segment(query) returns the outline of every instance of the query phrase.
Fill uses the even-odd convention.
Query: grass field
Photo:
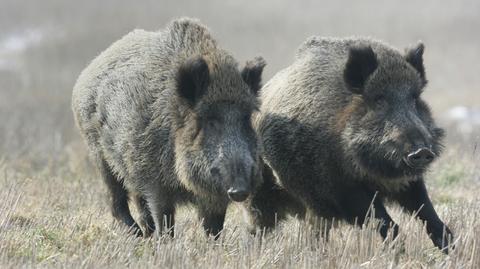
[[[303,268],[339,268],[349,267],[384,268],[388,267],[415,268],[425,267],[476,268],[480,265],[480,201],[478,197],[480,169],[477,158],[465,158],[455,162],[450,161],[461,152],[451,150],[448,155],[436,164],[429,176],[429,187],[435,205],[440,215],[453,230],[457,238],[456,248],[447,256],[436,249],[428,238],[422,224],[396,207],[389,207],[394,219],[401,224],[401,235],[393,242],[382,242],[372,223],[362,230],[342,223],[332,231],[328,242],[315,240],[310,228],[302,221],[292,219],[281,225],[273,233],[255,237],[247,232],[238,207],[234,205],[230,208],[225,225],[226,229],[218,241],[206,238],[193,208],[181,208],[175,238],[143,239],[128,235],[123,227],[114,222],[107,207],[106,190],[101,181],[84,161],[72,158],[59,168],[49,167],[32,174],[30,168],[14,168],[4,161],[0,167],[0,267],[15,267],[114,268],[122,267],[141,268]]]
[[[420,2],[411,0],[388,3],[380,0],[368,1],[221,1],[126,1],[0,0],[0,268],[60,267],[65,268],[351,268],[480,268],[480,173],[479,124],[466,134],[453,122],[442,116],[453,106],[480,107],[480,36],[475,32],[480,26],[480,2],[475,0],[445,1],[428,0]],[[447,129],[446,152],[433,166],[427,177],[427,185],[438,213],[456,234],[456,248],[446,255],[437,250],[429,240],[421,223],[394,206],[388,207],[394,218],[401,226],[400,236],[394,241],[382,242],[373,222],[362,229],[340,223],[332,232],[328,241],[315,239],[310,228],[304,222],[291,218],[272,233],[255,237],[247,232],[239,207],[233,204],[229,210],[224,231],[218,242],[205,237],[194,209],[187,207],[180,209],[175,238],[143,239],[130,236],[110,215],[106,190],[93,167],[88,161],[85,147],[74,126],[70,105],[71,91],[76,78],[89,61],[116,39],[134,28],[157,29],[173,18],[185,15],[197,17],[210,27],[223,46],[231,51],[242,62],[256,55],[263,55],[267,61],[265,80],[291,62],[296,47],[311,34],[333,36],[369,35],[402,48],[421,39],[426,43],[425,62],[430,83],[425,95],[439,121]]]

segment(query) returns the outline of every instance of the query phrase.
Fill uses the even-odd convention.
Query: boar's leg
[[[143,196],[139,195],[135,196],[135,201],[140,214],[140,224],[143,228],[144,233],[144,237],[149,237],[155,230],[155,226],[154,221],[151,215],[150,209],[149,209],[146,201]]]
[[[163,213],[163,227],[165,232],[168,233],[169,236],[173,238],[174,237],[175,221],[175,208],[173,204],[169,204],[165,209]]]
[[[322,237],[325,241],[329,241],[330,236],[330,232],[332,228],[337,227],[338,222],[338,218],[332,217],[333,216],[325,217],[324,215],[320,215],[314,210],[310,208],[307,208],[304,217],[306,222],[311,228],[316,239],[321,239]]]
[[[342,205],[344,209],[344,213],[347,221],[352,224],[363,225],[368,217],[372,216],[381,221],[379,232],[384,239],[387,238],[388,232],[391,227],[393,230],[393,238],[396,238],[398,234],[398,226],[389,215],[381,199],[375,195],[375,192],[368,190],[361,186],[357,185],[349,188],[345,188],[345,192],[343,195]]]
[[[107,163],[103,160],[101,160],[98,166],[103,179],[107,186],[109,190],[111,198],[111,207],[112,215],[118,220],[130,227],[133,232],[138,236],[143,236],[140,228],[131,215],[128,204],[128,193],[121,182],[112,172],[110,168]]]
[[[175,211],[175,205],[173,201],[166,193],[162,191],[163,192],[157,192],[155,196],[151,197],[147,200],[148,204],[154,223],[154,225],[157,236],[162,236],[164,232],[171,236],[169,237],[174,237]]]
[[[199,216],[203,221],[203,226],[205,231],[208,236],[214,236],[216,241],[218,239],[223,228],[226,212],[226,206],[218,206],[220,205],[213,206],[199,205]]]
[[[258,229],[267,231],[275,227],[277,223],[285,219],[288,214],[303,218],[305,215],[305,208],[301,202],[296,199],[284,189],[276,184],[274,176],[270,167],[264,165],[262,174],[263,176],[263,183],[250,199],[245,203],[243,205],[246,212],[251,233],[256,233]]]
[[[449,228],[440,220],[432,204],[427,192],[423,179],[422,178],[410,183],[408,188],[398,193],[393,194],[392,198],[411,213],[417,213],[417,217],[426,223],[426,228],[429,235],[435,246],[447,253],[448,253],[448,246],[453,239],[453,235]]]
[[[322,187],[321,185],[303,185],[299,192],[295,193],[295,197],[301,199],[306,208],[304,216],[307,223],[311,225],[316,237],[319,238],[323,235],[325,240],[328,240],[330,231],[335,226],[338,221],[344,217],[343,209],[340,208],[334,197],[327,195],[318,195],[320,194],[326,194],[321,191]]]

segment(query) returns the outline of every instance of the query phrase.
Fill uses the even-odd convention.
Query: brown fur
[[[354,114],[360,114],[364,112],[364,107],[363,99],[357,96],[354,96],[349,104],[345,107],[338,113],[337,114],[335,118],[336,118],[335,130],[338,134],[342,133],[345,128],[347,123]]]

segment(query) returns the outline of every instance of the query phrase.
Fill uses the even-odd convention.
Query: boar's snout
[[[238,202],[242,202],[243,201],[249,196],[250,192],[250,191],[248,188],[244,187],[232,187],[228,189],[227,193],[229,197],[232,201]]]
[[[237,202],[245,201],[252,191],[252,186],[254,179],[254,166],[253,158],[243,155],[242,159],[239,155],[228,158],[220,158],[216,161],[214,163],[210,169],[211,176],[218,178],[216,179],[223,185],[230,200]]]
[[[407,155],[404,159],[407,165],[413,168],[424,168],[434,160],[435,156],[435,154],[429,148],[425,147],[419,147],[414,150],[407,154]]]

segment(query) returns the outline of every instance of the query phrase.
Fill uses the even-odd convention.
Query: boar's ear
[[[355,46],[350,48],[349,53],[348,59],[345,67],[344,74],[344,78],[346,82],[350,87],[350,90],[355,93],[360,94],[362,93],[364,84],[368,78],[376,69],[378,65],[377,59],[375,54],[370,46]]]
[[[418,71],[422,80],[426,81],[425,72],[423,61],[423,55],[425,47],[423,43],[421,42],[420,42],[416,45],[406,49],[405,60],[409,63]]]
[[[261,82],[262,74],[263,70],[266,65],[266,61],[261,57],[256,57],[252,60],[247,62],[241,73],[243,79],[249,86],[255,95],[256,94],[257,94],[261,87]]]
[[[204,58],[197,56],[187,60],[179,67],[177,75],[177,90],[179,95],[187,100],[189,104],[194,105],[201,97],[206,91],[209,83],[210,78],[208,65]]]

